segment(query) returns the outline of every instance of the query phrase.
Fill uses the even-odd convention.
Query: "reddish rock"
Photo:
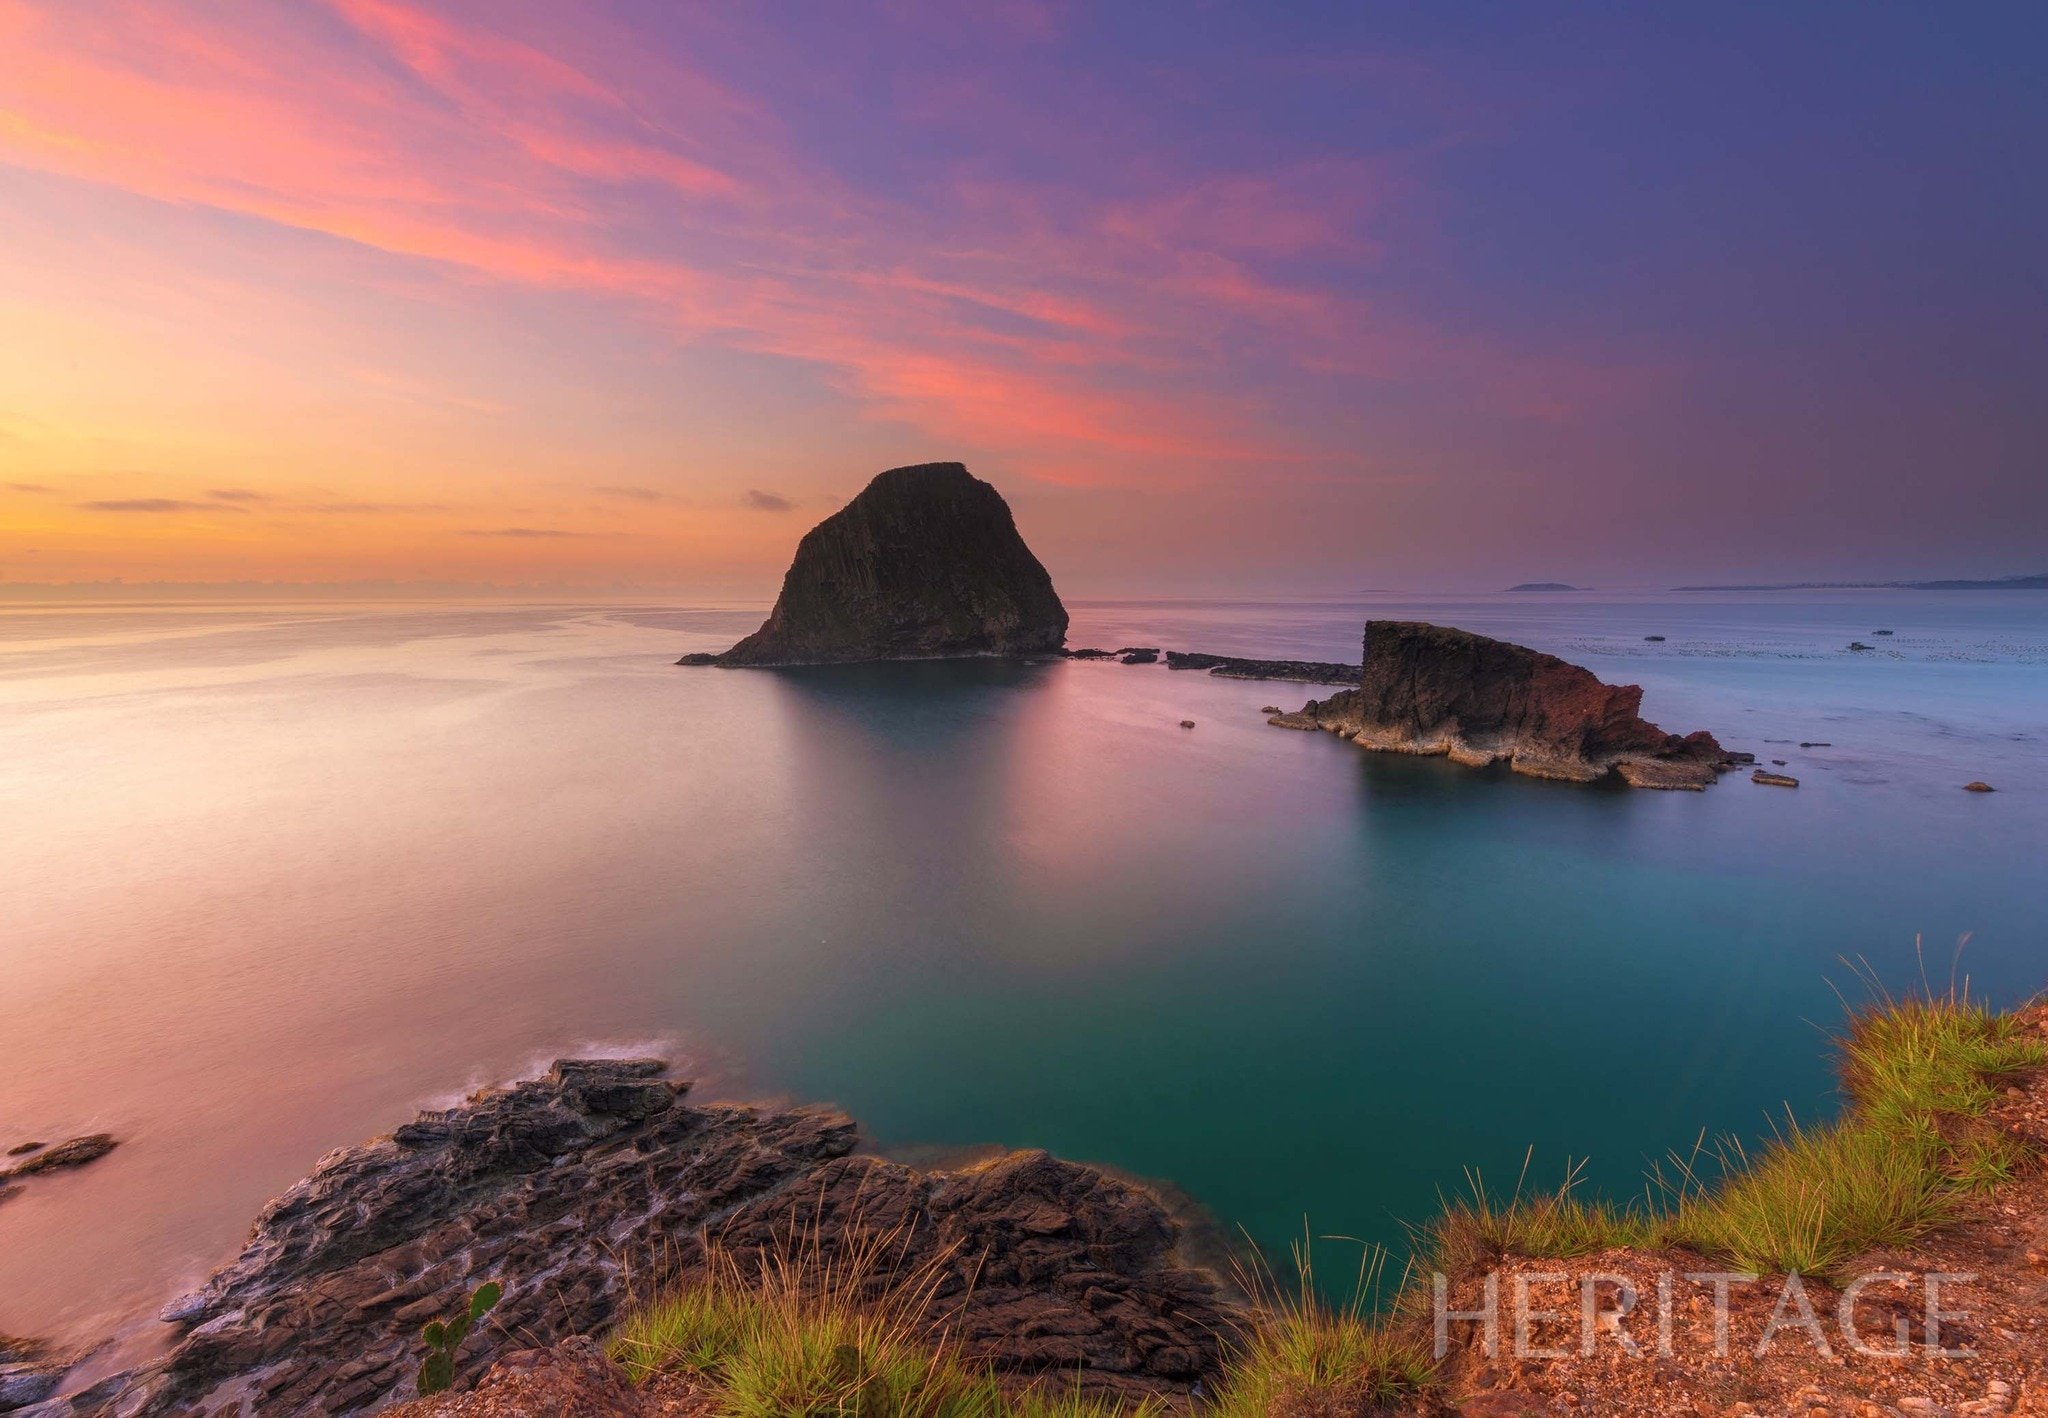
[[[1640,717],[1641,687],[1606,685],[1590,672],[1546,653],[1452,628],[1417,622],[1371,621],[1366,626],[1360,687],[1271,720],[1281,728],[1322,727],[1377,751],[1444,756],[1475,767],[1503,761],[1518,774],[1586,783],[1614,775],[1635,787],[1701,790],[1732,765],[1754,759],[1725,751],[1709,732],[1673,735]]]

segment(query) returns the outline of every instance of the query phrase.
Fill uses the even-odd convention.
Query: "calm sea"
[[[1728,779],[1704,795],[1576,788],[1366,754],[1331,737],[1268,729],[1260,711],[1319,691],[1110,664],[955,663],[791,672],[682,670],[669,662],[750,630],[761,609],[646,606],[18,607],[0,617],[0,1145],[106,1129],[125,1139],[113,1156],[0,1202],[0,1331],[82,1335],[140,1317],[234,1252],[256,1210],[332,1148],[387,1130],[419,1108],[578,1050],[663,1051],[724,1094],[838,1101],[881,1149],[920,1157],[986,1143],[1042,1147],[1172,1184],[1219,1225],[1277,1250],[1309,1231],[1393,1242],[1475,1167],[1497,1186],[1553,1183],[1579,1158],[1602,1189],[1634,1193],[1647,1165],[1706,1134],[1764,1135],[1775,1109],[1813,1118],[1834,1106],[1823,1038],[1860,956],[1894,988],[1961,960],[1979,992],[2006,1003],[2048,984],[2048,596],[2026,593],[1760,593],[1215,604],[1081,603],[1070,643],[1353,659],[1368,614],[1434,619],[1532,644],[1646,688],[1649,717],[1787,762],[1797,792]]]

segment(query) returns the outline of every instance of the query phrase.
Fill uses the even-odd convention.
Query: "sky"
[[[1069,595],[1341,594],[1370,589],[2007,574],[2048,570],[2047,8],[2028,4],[1218,4],[794,0],[758,7],[591,0],[0,0],[0,583],[398,581],[771,595],[798,536],[889,465],[957,458],[1005,492],[1031,545]]]

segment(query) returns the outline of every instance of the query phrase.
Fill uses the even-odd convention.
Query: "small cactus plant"
[[[439,1319],[429,1321],[423,1328],[421,1337],[430,1350],[420,1366],[417,1389],[423,1395],[445,1392],[453,1386],[457,1351],[470,1328],[496,1305],[502,1296],[503,1286],[494,1280],[483,1284],[471,1294],[465,1311],[446,1321]]]

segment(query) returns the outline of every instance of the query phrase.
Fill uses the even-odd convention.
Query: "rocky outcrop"
[[[1165,656],[1169,670],[1206,670],[1213,675],[1226,678],[1291,681],[1322,684],[1353,685],[1360,683],[1359,667],[1339,663],[1240,658],[1197,652],[1169,652]]]
[[[40,1342],[0,1334],[0,1412],[14,1412],[40,1403],[56,1392],[71,1362]]]
[[[901,1234],[909,1265],[933,1257],[949,1268],[937,1312],[969,1351],[1013,1372],[1079,1371],[1102,1386],[1140,1393],[1184,1388],[1214,1368],[1233,1320],[1212,1279],[1176,1261],[1177,1226],[1150,1195],[1092,1169],[1027,1152],[959,1172],[926,1172],[853,1153],[855,1124],[831,1109],[687,1105],[659,1061],[559,1061],[547,1077],[480,1093],[457,1108],[423,1114],[388,1137],[336,1152],[263,1211],[241,1256],[163,1314],[178,1334],[160,1365],[99,1384],[52,1414],[295,1416],[362,1412],[414,1394],[421,1324],[453,1312],[484,1279],[500,1281],[504,1298],[462,1346],[457,1381],[464,1387],[506,1353],[607,1331],[627,1301],[630,1281],[643,1289],[702,1263],[707,1240],[741,1255],[799,1237],[829,1253],[861,1227]]]
[[[1373,621],[1366,626],[1360,686],[1270,721],[1281,727],[1325,729],[1379,752],[1445,756],[1475,767],[1504,761],[1515,773],[1588,783],[1613,775],[1638,788],[1701,789],[1737,763],[1754,761],[1751,755],[1725,752],[1710,733],[1675,736],[1640,718],[1641,687],[1605,685],[1587,670],[1535,650],[1452,628],[1417,622]]]
[[[1021,538],[1003,497],[957,462],[898,467],[880,474],[844,508],[812,529],[800,542],[776,603],[762,627],[721,655],[689,655],[678,663],[735,666],[779,666],[883,660],[1059,653],[1069,620],[1048,574]]]
[[[100,1133],[73,1138],[53,1146],[26,1144],[10,1150],[9,1155],[25,1155],[27,1160],[0,1169],[0,1182],[45,1172],[83,1166],[104,1156],[119,1144],[111,1134]]]

